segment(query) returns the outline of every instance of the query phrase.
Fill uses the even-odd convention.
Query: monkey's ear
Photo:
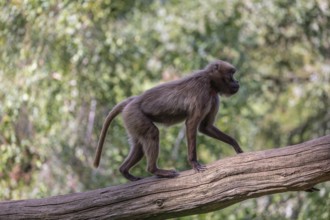
[[[214,72],[219,72],[220,71],[220,67],[221,67],[220,63],[214,63],[213,68],[212,68]]]

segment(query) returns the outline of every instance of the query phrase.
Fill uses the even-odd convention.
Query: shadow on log
[[[71,194],[40,199],[36,199],[17,201],[6,201],[0,203],[0,219],[124,219],[161,219],[203,213],[221,209],[243,200],[281,192],[307,190],[316,184],[330,180],[330,135],[296,145],[275,149],[241,154],[236,156],[217,161],[207,166],[207,170],[202,173],[196,173],[192,170],[181,172],[179,176],[173,179],[161,179],[153,177],[139,181],[81,193]]]

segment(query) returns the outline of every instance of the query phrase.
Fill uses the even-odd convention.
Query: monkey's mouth
[[[231,89],[231,93],[234,94],[238,92],[239,90],[239,85],[235,86],[234,85]]]

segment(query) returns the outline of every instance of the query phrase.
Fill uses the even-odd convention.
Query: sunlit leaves
[[[218,58],[232,62],[238,68],[237,77],[241,86],[240,93],[230,98],[222,98],[216,125],[237,139],[245,151],[250,151],[287,145],[330,133],[330,103],[329,27],[330,19],[329,3],[325,0],[271,1],[262,0],[234,1],[211,0],[207,1],[132,1],[109,0],[101,1],[13,0],[0,2],[0,161],[1,188],[6,188],[0,196],[4,198],[25,198],[77,191],[124,182],[117,169],[129,151],[127,138],[120,116],[113,123],[109,131],[100,169],[96,171],[91,169],[91,161],[94,154],[94,148],[105,116],[114,105],[129,96],[136,95],[161,82],[176,79],[206,65],[209,61]],[[182,124],[172,128],[162,128],[160,165],[170,168],[190,169],[186,159],[186,141],[180,135]],[[230,146],[201,135],[198,138],[198,149],[201,160],[206,163],[235,153]],[[244,206],[241,211],[225,213],[229,220],[245,216],[256,218],[256,212]],[[148,175],[144,170],[145,162],[134,168],[134,174]],[[29,164],[27,158],[31,161],[31,169],[26,173],[20,171]],[[27,134],[17,127],[18,122],[26,126]],[[293,201],[279,196],[273,202]],[[273,213],[274,219],[285,214]],[[312,206],[311,210],[322,210]]]

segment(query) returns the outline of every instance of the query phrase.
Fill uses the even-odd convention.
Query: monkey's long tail
[[[96,153],[95,156],[94,162],[94,166],[96,169],[99,165],[102,151],[107,131],[112,121],[118,114],[122,112],[126,105],[130,103],[135,97],[131,97],[123,101],[118,104],[111,110],[107,116],[103,125],[99,139],[99,140]]]

